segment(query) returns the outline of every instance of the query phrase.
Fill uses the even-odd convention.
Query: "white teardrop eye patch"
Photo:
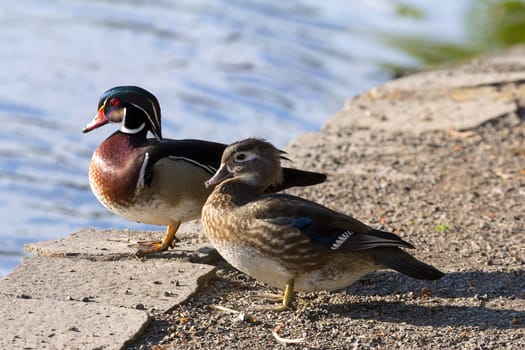
[[[245,162],[253,159],[257,157],[256,156],[254,153],[248,152],[237,152],[236,154],[235,152],[234,158],[233,156],[235,162]]]

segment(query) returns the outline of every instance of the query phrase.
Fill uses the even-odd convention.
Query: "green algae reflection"
[[[408,54],[418,60],[417,67],[433,66],[445,63],[463,60],[477,56],[484,55],[518,44],[525,43],[525,1],[473,0],[470,4],[462,21],[466,39],[459,42],[449,42],[433,38],[423,37],[417,34],[411,35],[398,35],[390,33],[380,33],[381,40],[388,45]],[[423,21],[427,15],[425,11],[432,11],[432,7],[423,9],[410,5],[399,3],[396,10],[397,16],[410,18],[410,20]],[[401,75],[414,69],[412,66],[398,66],[384,63],[384,67],[393,71],[394,75]]]

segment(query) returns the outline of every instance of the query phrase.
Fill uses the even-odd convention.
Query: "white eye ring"
[[[234,156],[234,161],[237,162],[245,162],[253,159],[256,157],[253,153],[243,152],[237,152]]]
[[[242,152],[238,152],[240,153],[236,153],[234,159],[236,161],[245,161],[246,157],[246,153]]]

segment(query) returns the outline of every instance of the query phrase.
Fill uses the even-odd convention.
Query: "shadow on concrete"
[[[502,329],[525,328],[525,311],[510,309],[507,303],[507,309],[498,309],[494,307],[492,301],[499,298],[515,300],[523,306],[525,293],[525,272],[521,271],[507,272],[492,272],[471,271],[450,273],[438,281],[417,281],[393,272],[383,272],[370,274],[345,290],[348,294],[359,296],[374,296],[385,297],[398,294],[406,296],[407,293],[413,292],[413,300],[409,297],[400,301],[379,300],[375,301],[325,304],[320,307],[330,313],[335,313],[343,317],[357,319],[376,320],[382,322],[404,323],[413,325],[442,327],[451,326],[477,327],[481,329],[494,328]],[[425,300],[420,298],[420,291],[424,286],[432,292],[433,298]],[[470,300],[468,304],[460,299],[473,298],[480,304],[473,307]],[[315,314],[309,316],[315,318]]]
[[[415,293],[419,293],[421,288],[425,287],[429,288],[434,296],[445,298],[465,298],[478,296],[482,299],[499,297],[516,298],[525,296],[525,271],[514,271],[506,272],[498,271],[490,272],[476,271],[454,272],[447,273],[444,277],[436,281],[432,281],[416,280],[395,272],[386,271],[369,274],[345,290],[348,294],[363,295],[381,295],[402,294],[411,292]]]

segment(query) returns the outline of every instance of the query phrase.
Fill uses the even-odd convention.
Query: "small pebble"
[[[24,293],[17,295],[17,298],[24,299],[32,299],[32,297],[30,295],[26,294],[22,294]]]

